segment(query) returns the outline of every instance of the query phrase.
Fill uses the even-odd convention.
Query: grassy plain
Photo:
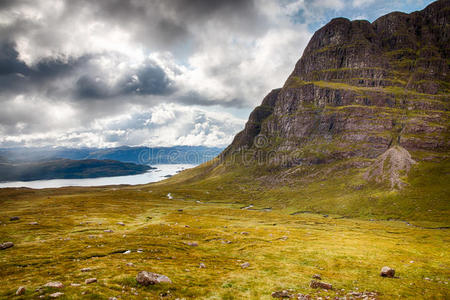
[[[368,187],[354,188],[358,183],[341,174],[318,182],[298,181],[283,188],[271,189],[263,179],[258,183],[245,179],[245,170],[224,173],[220,168],[213,169],[210,177],[201,179],[202,173],[208,166],[186,171],[162,183],[131,187],[73,188],[39,190],[21,189],[0,189],[0,242],[11,241],[16,246],[0,251],[0,299],[47,298],[50,294],[59,291],[65,294],[59,299],[107,299],[111,297],[126,299],[270,299],[273,291],[288,289],[315,297],[342,297],[352,291],[376,291],[381,299],[445,299],[450,297],[450,235],[447,229],[428,229],[449,226],[448,194],[442,181],[448,180],[448,165],[427,164],[411,173],[409,191],[384,194]],[[174,283],[144,287],[136,283],[135,276],[141,269],[167,275]],[[333,283],[334,291],[313,290],[309,286],[313,274],[320,274],[324,282]],[[386,265],[395,268],[398,278],[391,279],[379,277],[380,268]],[[61,289],[39,288],[49,281],[60,281],[66,286]],[[14,296],[19,285],[27,288],[24,296]],[[86,285],[83,280],[96,276],[99,282]],[[387,219],[392,217],[407,220],[414,225]],[[402,210],[415,202],[418,209]],[[422,175],[423,167],[435,177]],[[20,216],[20,221],[9,221],[11,216]],[[251,263],[247,269],[240,266],[243,262]],[[81,272],[81,268],[91,268],[90,272]],[[189,246],[190,242],[197,242],[199,246]],[[241,209],[251,204],[255,205],[248,209]],[[82,286],[70,286],[78,282]],[[173,199],[166,197],[170,192]],[[335,192],[326,189],[333,187]]]

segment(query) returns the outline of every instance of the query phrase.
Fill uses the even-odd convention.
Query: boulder
[[[44,287],[57,288],[63,288],[64,286],[61,282],[55,281],[53,282],[49,282],[44,285]]]
[[[61,292],[55,292],[57,293],[50,294],[49,297],[52,298],[57,298],[65,294]]]
[[[17,295],[23,295],[25,293],[26,289],[24,286],[21,286],[17,289],[16,294]]]
[[[85,284],[89,284],[97,282],[97,278],[89,278],[85,280]]]
[[[136,279],[138,283],[145,286],[163,283],[172,283],[172,281],[167,276],[155,273],[144,271],[142,271],[137,274]]]
[[[327,283],[319,281],[313,280],[312,280],[310,284],[310,287],[315,289],[322,288],[320,289],[332,290],[332,284]]]
[[[0,250],[4,250],[12,247],[15,245],[11,242],[4,242],[6,243],[1,243],[0,246]]]
[[[286,290],[281,290],[283,291],[277,291],[272,293],[271,296],[274,298],[291,298],[294,296]]]
[[[393,278],[395,274],[395,270],[387,266],[385,266],[381,269],[380,276],[384,277]]]

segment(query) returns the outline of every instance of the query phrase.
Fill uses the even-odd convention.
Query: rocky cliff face
[[[253,111],[243,131],[236,136],[233,142],[223,153],[226,158],[245,152],[255,156],[263,154],[266,163],[287,167],[298,165],[327,163],[350,158],[365,160],[378,157],[394,146],[402,147],[412,154],[415,160],[448,155],[450,148],[449,132],[450,80],[450,0],[440,0],[421,11],[410,14],[395,12],[382,17],[372,23],[365,21],[351,21],[341,18],[335,19],[315,33],[300,60],[282,88],[271,91],[265,98],[262,104]]]

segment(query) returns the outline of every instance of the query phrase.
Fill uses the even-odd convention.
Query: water
[[[146,173],[137,175],[107,177],[76,179],[55,179],[47,180],[25,181],[4,182],[0,182],[0,188],[13,187],[26,187],[36,189],[65,187],[70,186],[93,186],[116,185],[124,184],[131,185],[145,184],[147,183],[160,181],[166,179],[168,175],[174,175],[179,171],[195,167],[197,165],[187,164],[162,164],[158,165],[151,165],[157,168]]]

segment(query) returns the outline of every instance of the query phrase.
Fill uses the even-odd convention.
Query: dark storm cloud
[[[75,70],[84,65],[89,60],[89,56],[83,56],[78,58],[65,60],[54,58],[44,58],[31,67],[27,65],[19,59],[19,54],[15,48],[15,43],[10,41],[0,41],[0,93],[21,93],[34,89],[32,88],[46,89],[53,79],[68,76]]]
[[[135,72],[129,72],[125,74],[114,84],[109,84],[103,79],[101,75],[94,77],[90,75],[82,75],[76,82],[75,94],[78,99],[105,99],[134,95],[138,96],[157,95],[167,95],[176,91],[174,84],[168,77],[164,70],[155,63],[150,60],[146,60],[148,61]]]
[[[201,30],[201,26],[208,26],[213,23],[237,32],[259,32],[265,28],[267,24],[257,8],[253,0],[155,0],[151,1],[115,0],[109,0],[85,1],[67,1],[66,13],[69,17],[74,10],[84,9],[90,6],[95,16],[104,19],[132,34],[140,41],[146,43],[149,48],[156,49],[167,49],[175,52],[185,51],[186,46],[192,46],[191,39],[195,39],[197,32],[192,31]]]

